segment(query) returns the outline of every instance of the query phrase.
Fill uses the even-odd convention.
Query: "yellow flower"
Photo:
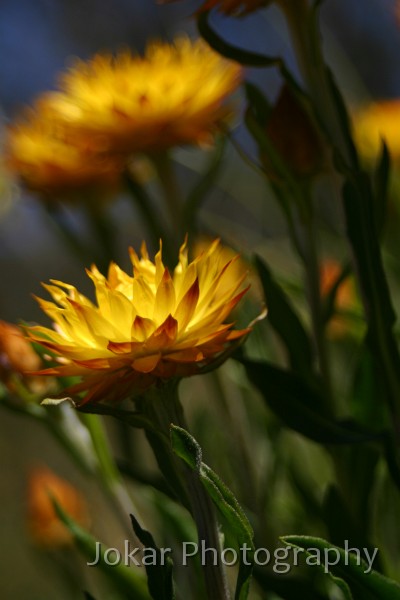
[[[236,259],[232,259],[221,265],[219,259],[222,249],[218,239],[190,263],[185,242],[180,249],[179,261],[172,275],[162,262],[161,247],[153,263],[149,258],[145,244],[141,245],[141,259],[131,248],[132,277],[112,262],[106,279],[94,266],[86,272],[93,282],[96,290],[96,305],[83,295],[74,286],[55,281],[45,286],[55,302],[38,299],[40,306],[55,323],[56,331],[40,326],[29,328],[29,335],[59,356],[63,363],[42,372],[50,375],[81,376],[83,380],[65,391],[72,395],[87,391],[83,402],[95,402],[103,399],[120,400],[132,393],[141,392],[158,380],[195,374],[218,357],[233,341],[245,335],[249,330],[232,330],[233,324],[224,322],[247,290],[242,288],[246,271],[231,280],[231,271],[236,268]]]
[[[388,100],[374,103],[373,103],[354,113],[353,117],[353,121],[355,140],[361,154],[367,161],[375,160],[381,150],[382,140],[385,140],[393,159],[395,163],[400,163],[400,100]]]
[[[64,124],[70,134],[84,140],[97,152],[116,152],[151,151],[163,149],[179,144],[206,142],[229,111],[224,102],[241,81],[241,67],[235,63],[223,59],[201,40],[193,42],[186,38],[180,38],[172,45],[164,43],[154,43],[149,46],[144,57],[136,56],[126,51],[114,57],[109,55],[97,55],[88,62],[79,62],[62,76],[60,84],[61,91],[48,93],[40,99],[43,110]]]
[[[39,111],[28,111],[24,118],[9,128],[6,143],[6,162],[9,169],[22,180],[25,186],[46,196],[69,197],[74,193],[104,190],[104,188],[114,188],[120,178],[121,166],[113,159],[97,156],[86,147],[78,145],[66,136],[59,124]]]
[[[71,544],[73,540],[71,534],[57,516],[52,503],[51,496],[68,515],[81,525],[87,525],[88,521],[87,508],[83,498],[75,488],[45,467],[36,467],[30,474],[28,485],[27,521],[29,532],[35,543],[43,547],[52,548]]]

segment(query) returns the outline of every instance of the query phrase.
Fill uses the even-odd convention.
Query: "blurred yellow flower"
[[[28,529],[33,541],[40,546],[51,548],[72,544],[72,536],[56,514],[52,503],[51,496],[58,503],[65,512],[69,516],[81,525],[88,525],[88,514],[86,504],[83,498],[74,487],[45,467],[36,467],[30,474],[28,485],[27,519]]]
[[[72,197],[73,193],[104,191],[109,187],[114,188],[119,180],[122,167],[116,160],[95,155],[89,148],[77,144],[66,136],[57,122],[40,112],[30,111],[23,118],[8,129],[5,151],[7,166],[24,184],[28,188],[43,195],[57,198]]]
[[[220,263],[221,246],[218,239],[189,263],[186,242],[180,249],[178,263],[172,275],[162,262],[161,247],[153,263],[149,258],[145,244],[141,245],[141,258],[131,249],[133,278],[112,262],[106,279],[94,266],[86,272],[95,285],[97,305],[93,303],[73,286],[56,281],[44,286],[55,302],[38,299],[40,306],[55,323],[56,331],[40,326],[28,328],[29,335],[60,357],[63,363],[42,372],[49,375],[82,376],[82,381],[64,391],[72,395],[87,391],[83,403],[106,399],[121,400],[131,393],[141,392],[158,380],[196,374],[229,347],[231,342],[245,335],[249,330],[232,330],[233,324],[225,321],[247,290],[242,287],[246,274],[245,270],[231,279],[231,274],[236,268],[236,258]]]
[[[240,83],[242,70],[238,64],[222,58],[201,40],[193,42],[187,38],[179,38],[174,44],[154,43],[149,45],[144,57],[132,55],[128,50],[114,57],[110,55],[97,55],[88,62],[78,62],[61,77],[60,91],[47,93],[41,97],[40,104],[43,111],[63,124],[68,132],[90,146],[95,152],[118,153],[157,151],[179,144],[208,142],[211,135],[230,111],[224,101]]]
[[[381,151],[382,141],[384,139],[395,163],[400,163],[400,100],[387,100],[373,103],[353,113],[353,125],[356,144],[362,156],[368,161],[375,160]]]

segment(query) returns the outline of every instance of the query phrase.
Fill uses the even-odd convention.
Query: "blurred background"
[[[191,17],[199,2],[185,1],[162,7],[150,0],[3,0],[0,5],[0,107],[2,128],[41,92],[54,88],[58,73],[66,67],[73,57],[87,58],[99,51],[114,51],[126,46],[141,52],[150,38],[172,39],[177,33],[197,34]],[[6,600],[60,600],[73,597],[66,583],[60,585],[61,575],[48,567],[46,556],[37,553],[24,528],[27,476],[32,465],[44,463],[74,482],[87,496],[96,508],[96,518],[110,533],[116,524],[105,519],[106,508],[97,491],[70,463],[59,448],[40,426],[2,411],[0,423],[1,504],[0,531],[2,541],[0,553],[0,596]],[[40,294],[40,282],[54,278],[75,283],[81,290],[89,289],[81,264],[67,252],[54,226],[36,198],[22,191],[4,173],[0,203],[0,319],[12,322],[44,320],[31,294]],[[400,95],[400,33],[395,20],[395,0],[326,0],[322,10],[326,53],[350,105],[356,105],[370,98],[392,98]],[[242,162],[230,146],[217,189],[206,198],[200,217],[204,231],[222,233],[223,237],[247,254],[258,251],[272,260],[290,277],[299,268],[289,250],[285,227],[278,209],[264,181]],[[239,20],[214,16],[213,23],[220,33],[233,43],[266,54],[286,56],[290,66],[297,69],[288,51],[287,35],[279,11],[272,8]],[[110,209],[111,218],[119,232],[119,263],[127,267],[127,246],[138,246],[143,236],[143,224],[126,199],[122,196]],[[190,188],[206,156],[198,150],[179,149],[174,153],[183,188]],[[275,69],[263,70],[249,69],[245,78],[259,84],[271,100],[276,97],[281,82]],[[77,207],[70,215],[82,235],[91,236]],[[240,126],[234,136],[246,152],[252,153],[250,141]],[[237,103],[240,112],[241,100],[238,96]],[[76,568],[71,557],[71,570]]]

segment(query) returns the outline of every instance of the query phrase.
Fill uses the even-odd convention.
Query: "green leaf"
[[[105,560],[107,549],[103,550],[103,544],[101,544],[100,551],[97,550],[99,542],[88,533],[70,517],[66,514],[58,502],[50,495],[51,500],[58,518],[62,521],[71,534],[76,545],[83,555],[88,559],[88,563],[95,561],[99,553],[99,560],[96,566],[99,569],[112,581],[116,589],[130,598],[135,598],[135,600],[151,600],[146,588],[145,580],[132,569],[122,564],[111,565]]]
[[[342,491],[333,484],[329,486],[325,495],[323,504],[324,520],[327,525],[329,533],[329,539],[335,544],[339,545],[343,543],[343,540],[348,540],[350,545],[357,548],[367,547],[368,551],[373,551],[372,547],[367,538],[369,534],[370,511],[368,510],[371,499],[371,492],[373,489],[373,479],[374,479],[376,460],[374,465],[370,463],[369,456],[364,447],[360,448],[352,446],[349,451],[358,450],[360,454],[366,454],[365,461],[367,469],[369,469],[369,489],[365,490],[364,485],[358,486],[358,480],[353,484],[346,494],[347,497],[345,501]],[[350,462],[349,469],[349,478],[353,475],[356,480],[362,479],[362,473],[361,475],[353,470]],[[378,567],[378,556],[375,562]],[[362,455],[359,461],[362,465]],[[366,491],[365,496],[362,494]]]
[[[248,360],[243,358],[241,362],[245,367],[249,378],[263,395],[266,402],[276,415],[281,418],[285,425],[312,440],[319,443],[334,444],[360,443],[373,440],[381,440],[385,434],[364,430],[354,423],[344,423],[335,421],[327,416],[322,412],[323,398],[318,388],[313,387],[298,375],[265,362]]]
[[[133,528],[135,533],[146,549],[152,549],[154,558],[151,562],[155,562],[157,564],[145,565],[148,581],[148,585],[149,591],[153,600],[174,600],[175,596],[172,575],[173,563],[171,558],[163,554],[156,544],[151,534],[142,528],[132,513],[130,516]]]
[[[89,592],[85,591],[83,591],[85,600],[96,600],[93,595],[92,596]]]
[[[254,84],[249,82],[245,82],[245,87],[246,97],[249,104],[254,112],[254,114],[258,123],[265,126],[268,121],[268,117],[272,107],[271,103],[269,101],[260,89]]]
[[[324,569],[341,589],[348,600],[391,600],[400,600],[400,585],[392,580],[385,577],[376,571],[370,569],[370,564],[352,553],[348,553],[342,548],[333,545],[323,539],[305,536],[291,536],[281,537],[282,541],[291,546],[303,549],[308,556],[312,556],[310,549],[317,550],[320,554],[320,568]],[[327,564],[332,561],[330,552],[335,551],[335,560],[338,560],[337,564]],[[366,549],[359,549],[361,555]],[[369,554],[371,561],[373,556]]]
[[[198,476],[201,482],[216,506],[226,520],[231,530],[235,534],[240,548],[246,548],[246,562],[251,562],[250,566],[241,560],[240,563],[235,595],[235,600],[245,600],[248,596],[253,564],[254,545],[253,540],[253,530],[244,512],[235,497],[229,489],[220,479],[202,460],[202,451],[196,440],[185,430],[172,424],[171,429],[171,441],[173,450]]]
[[[377,402],[381,392],[381,389],[376,362],[369,348],[365,342],[360,350],[360,354],[356,366],[350,400],[351,413],[357,421],[366,426],[371,426],[375,429],[382,429],[386,424],[387,411],[385,403]]]
[[[289,355],[291,365],[292,369],[301,373],[310,374],[312,370],[313,352],[311,342],[299,318],[286,295],[282,289],[274,279],[270,270],[260,257],[256,256],[255,262],[261,281],[266,299],[266,303],[268,308],[268,314],[267,318],[283,342]]]
[[[374,180],[375,217],[376,222],[376,226],[378,233],[381,233],[384,227],[388,201],[388,194],[391,163],[389,150],[385,141],[383,139],[381,153],[375,173]]]
[[[339,289],[343,282],[348,278],[351,273],[351,267],[348,263],[342,267],[342,268],[339,274],[333,284],[324,298],[323,303],[323,317],[324,323],[328,323],[328,322],[335,313],[335,309],[336,297]]]

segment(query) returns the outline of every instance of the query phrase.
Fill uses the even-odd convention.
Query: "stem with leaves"
[[[178,394],[178,383],[174,381],[165,384],[160,388],[151,390],[145,397],[136,401],[138,408],[157,426],[158,434],[147,432],[147,436],[159,465],[169,484],[173,486],[173,491],[182,503],[191,513],[196,524],[198,534],[199,544],[204,543],[204,547],[215,549],[220,555],[220,545],[218,529],[214,507],[204,488],[198,476],[175,455],[171,447],[170,438],[170,430],[172,424],[188,430]],[[210,556],[206,554],[205,561],[202,565],[208,598],[215,600],[229,600],[230,596],[223,567],[220,558],[215,565],[212,551]]]

